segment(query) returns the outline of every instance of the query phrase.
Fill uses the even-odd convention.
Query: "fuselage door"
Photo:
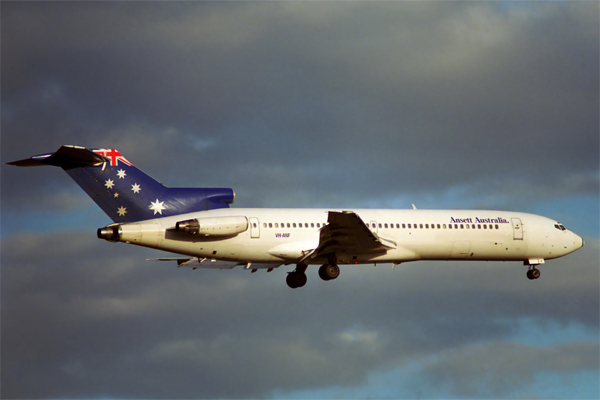
[[[250,231],[251,238],[259,238],[260,236],[260,226],[258,218],[254,217],[250,217],[249,219]]]
[[[523,233],[522,224],[520,218],[511,218],[513,229],[513,239],[516,240],[523,240]]]

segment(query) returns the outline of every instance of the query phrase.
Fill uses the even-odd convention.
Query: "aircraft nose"
[[[574,233],[573,234],[574,238],[574,242],[575,250],[576,250],[583,247],[584,246],[584,242],[583,238]]]

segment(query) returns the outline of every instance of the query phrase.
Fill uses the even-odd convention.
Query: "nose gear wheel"
[[[539,278],[541,274],[541,272],[537,269],[534,267],[527,271],[527,275],[528,279],[533,280],[535,280]]]

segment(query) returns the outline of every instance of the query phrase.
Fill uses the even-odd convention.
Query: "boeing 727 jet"
[[[60,166],[96,203],[114,222],[97,230],[97,237],[112,242],[122,242],[167,251],[179,256],[156,260],[176,262],[180,267],[229,269],[240,266],[253,272],[263,268],[269,272],[283,265],[295,265],[295,269],[288,273],[286,281],[290,288],[303,287],[307,281],[306,271],[308,266],[317,264],[319,277],[326,281],[336,279],[340,273],[339,265],[390,263],[395,265],[406,262],[423,260],[496,261],[519,261],[528,267],[527,277],[532,280],[540,278],[538,266],[548,260],[564,256],[582,247],[584,240],[560,223],[546,217],[520,212],[477,210],[423,210],[414,208],[406,210],[360,209],[291,209],[229,208],[235,199],[234,190],[227,188],[168,188],[145,174],[114,149],[90,149],[74,146],[63,146],[55,152],[9,163],[18,166]]]

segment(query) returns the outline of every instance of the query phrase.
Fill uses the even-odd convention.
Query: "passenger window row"
[[[485,224],[435,224],[397,223],[367,223],[366,225],[371,228],[388,229],[468,229],[499,229],[499,224]],[[320,228],[326,225],[325,223],[288,223],[263,223],[263,228]]]
[[[498,224],[492,225],[494,224],[447,224],[415,224],[407,223],[409,224],[401,223],[403,224],[395,223],[397,224],[389,223],[391,224],[385,223],[373,223],[366,225],[372,228],[387,229],[453,229],[500,229]]]
[[[326,225],[325,223],[321,224],[322,223],[292,223],[286,222],[288,223],[263,223],[263,228],[287,228],[319,228]]]

